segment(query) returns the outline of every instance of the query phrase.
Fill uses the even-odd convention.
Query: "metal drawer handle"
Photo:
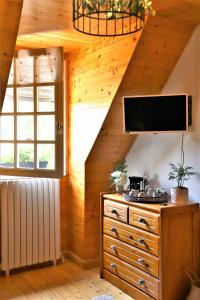
[[[145,285],[145,280],[143,279],[141,279],[137,282],[141,285]]]
[[[142,238],[141,237],[138,241],[139,243],[144,245],[145,244],[145,240]]]
[[[142,224],[146,224],[147,223],[145,219],[141,217],[140,217],[138,221],[138,222]]]
[[[140,264],[144,265],[145,268],[149,268],[149,264],[145,262],[144,258],[139,258],[138,261],[138,263],[142,263]]]
[[[112,226],[110,230],[112,231],[110,232],[115,232],[116,234],[117,230],[116,227]]]
[[[111,247],[111,251],[112,250],[115,252],[117,252],[117,249],[115,245],[111,245],[110,249]]]
[[[116,209],[112,209],[111,213],[114,214],[118,215],[118,213]]]
[[[117,266],[115,265],[117,264],[111,263],[110,267],[111,265],[111,268],[116,269]]]
[[[144,264],[146,264],[144,262],[144,258],[139,258],[138,261],[139,263]]]

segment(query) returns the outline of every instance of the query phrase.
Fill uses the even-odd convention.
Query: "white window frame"
[[[14,83],[7,86],[9,88],[13,88],[14,96],[14,112],[9,112],[1,113],[1,116],[14,116],[14,140],[1,140],[0,143],[10,143],[14,144],[14,167],[10,168],[6,167],[0,167],[0,175],[13,176],[33,177],[54,178],[60,178],[64,176],[63,155],[64,155],[63,146],[63,100],[64,96],[63,87],[63,79],[58,81],[53,82],[41,83],[36,83],[35,74],[34,75],[34,80],[33,84],[16,84],[16,79],[15,81],[16,73],[14,76]],[[41,140],[37,140],[37,131],[36,120],[38,115],[49,115],[55,115],[55,141]],[[55,96],[55,112],[41,112],[37,111],[37,86],[54,86]],[[42,169],[37,168],[37,144],[55,144],[55,169]],[[30,115],[34,117],[34,140],[31,141],[17,140],[17,116],[21,115]],[[34,91],[34,112],[17,112],[17,91],[16,93],[18,87],[33,87]],[[34,144],[34,169],[22,168],[17,167],[17,143],[24,144]],[[14,57],[14,70],[16,70],[15,61]],[[47,129],[48,131],[48,124]]]

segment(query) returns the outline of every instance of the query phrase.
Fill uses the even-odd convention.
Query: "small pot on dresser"
[[[188,201],[188,188],[184,187],[172,187],[171,190],[171,202],[174,204],[180,205],[182,204],[186,204]]]

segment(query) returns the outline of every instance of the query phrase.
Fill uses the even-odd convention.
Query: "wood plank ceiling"
[[[22,15],[19,31],[19,35],[17,41],[17,46],[22,47],[35,48],[39,47],[60,46],[64,46],[65,52],[69,52],[77,48],[82,47],[98,39],[97,38],[85,35],[82,34],[73,29],[72,22],[72,0],[47,0],[43,1],[39,0],[24,0]]]
[[[97,38],[81,34],[72,28],[72,0],[47,0],[43,1],[39,0],[24,0],[22,15],[19,31],[19,35],[17,41],[17,45],[21,47],[30,47],[35,48],[39,47],[60,46],[64,46],[66,53],[78,47],[83,47],[88,44],[95,41]],[[177,24],[188,23],[188,26],[199,24],[200,12],[198,0],[182,0],[184,1],[176,0],[172,1],[168,0],[165,1],[161,0],[154,0],[154,6],[156,6],[157,11],[167,18],[169,17],[177,20]],[[170,22],[168,22],[169,28],[170,26]]]

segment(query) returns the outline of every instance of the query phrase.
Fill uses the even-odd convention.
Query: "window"
[[[13,60],[8,85],[0,119],[0,173],[6,175],[11,175],[45,177],[63,177],[63,106],[62,51],[61,47],[53,49],[27,50],[19,50]]]

